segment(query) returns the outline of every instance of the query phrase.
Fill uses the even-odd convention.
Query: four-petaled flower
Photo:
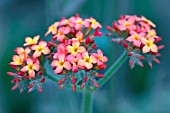
[[[67,61],[66,60],[65,55],[64,54],[60,54],[59,53],[58,58],[57,60],[53,60],[51,64],[52,67],[56,67],[56,69],[54,71],[55,74],[58,74],[62,72],[64,67],[65,69],[70,70],[71,68],[71,64]]]
[[[33,58],[36,58],[40,56],[41,54],[42,53],[46,55],[50,53],[50,49],[47,47],[47,43],[44,41],[40,41],[38,45],[34,45],[30,48],[33,50],[35,50],[34,55],[33,53]]]
[[[108,58],[105,56],[103,56],[103,52],[99,49],[98,48],[97,53],[93,53],[92,56],[95,56],[97,59],[97,65],[99,66],[108,61]]]
[[[97,62],[97,60],[94,56],[90,55],[92,56],[89,56],[88,52],[84,52],[83,51],[82,56],[83,59],[78,61],[78,65],[80,66],[84,66],[88,69],[90,69],[94,66],[92,65]]]
[[[74,42],[73,41],[72,46],[68,45],[67,48],[68,52],[72,54],[74,56],[78,55],[77,54],[77,53],[81,53],[87,50],[82,46],[80,46],[80,42],[76,42],[78,41]]]
[[[40,67],[39,62],[37,61],[33,61],[33,59],[29,58],[28,58],[26,62],[27,62],[27,65],[22,68],[21,71],[23,72],[27,72],[27,70],[30,78],[34,78],[35,76],[35,71],[39,71]]]
[[[30,37],[26,37],[25,40],[26,43],[23,45],[25,46],[37,44],[40,36],[39,35],[35,36],[33,39]]]
[[[23,62],[25,58],[25,55],[23,54],[19,54],[21,55],[15,55],[12,57],[13,61],[14,62],[9,63],[12,65],[21,65]]]
[[[140,47],[141,43],[141,37],[142,39],[145,35],[145,33],[143,33],[143,32],[139,34],[134,31],[130,31],[130,35],[131,34],[126,40],[130,42],[133,42],[133,45],[139,47]]]
[[[149,37],[148,41],[146,38],[142,38],[141,40],[144,45],[145,45],[142,49],[143,53],[147,53],[151,51],[154,52],[158,52],[158,48],[154,43],[155,39],[153,37]]]

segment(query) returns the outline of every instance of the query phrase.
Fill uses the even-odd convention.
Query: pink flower
[[[141,40],[139,40],[145,36],[145,33],[142,32],[139,34],[134,31],[130,31],[131,36],[129,36],[126,40],[130,42],[133,42],[133,45],[139,47],[140,47],[141,43]]]
[[[40,36],[39,35],[35,36],[33,39],[30,37],[26,37],[25,40],[26,43],[23,45],[25,46],[37,44]]]
[[[60,42],[64,42],[63,41],[66,36],[64,36],[70,32],[70,28],[68,27],[60,27],[57,33],[53,38],[58,38],[56,39]]]
[[[99,27],[100,28],[102,28],[101,24],[94,19],[95,18],[90,17],[90,19],[86,19],[87,22],[88,20],[91,24],[91,28],[95,29]]]
[[[65,44],[61,43],[57,46],[57,53],[54,54],[53,58],[56,59],[57,59],[59,54],[64,54],[65,56],[68,52],[66,48]]]
[[[51,33],[54,34],[58,33],[57,32],[57,28],[59,24],[59,22],[55,22],[55,23],[51,25],[48,29],[48,30],[45,35],[46,36]]]
[[[78,61],[78,65],[80,66],[84,66],[88,69],[91,69],[92,68],[94,63],[97,63],[97,59],[95,57],[91,55],[90,57],[88,53],[89,52],[83,52],[82,55],[83,59]]]
[[[76,38],[72,38],[72,41],[84,42],[83,37],[84,39],[84,34],[80,31],[79,30],[76,34]]]
[[[148,40],[146,38],[142,38],[141,40],[144,45],[145,45],[142,49],[143,53],[147,53],[151,51],[154,52],[158,52],[158,48],[154,43],[155,39],[153,37],[149,37]]]
[[[58,60],[53,60],[51,64],[52,67],[56,67],[56,69],[54,71],[55,74],[58,74],[62,72],[64,67],[65,69],[70,70],[71,68],[71,66],[69,62],[67,60],[66,62],[65,55],[63,54],[59,54],[58,56]]]
[[[133,15],[131,18],[131,16],[128,18],[126,18],[119,20],[118,21],[119,24],[118,27],[121,31],[128,30],[126,29],[131,30],[135,30],[136,28],[135,24],[134,26],[135,18]]]
[[[146,36],[151,37],[157,36],[156,35],[156,31],[153,29],[152,29],[148,31],[148,35]]]
[[[87,50],[82,46],[80,46],[80,42],[76,42],[78,41],[74,42],[73,41],[72,46],[69,45],[66,47],[69,53],[70,53],[74,56],[78,55],[77,54],[77,53],[81,53]]]
[[[30,58],[28,58],[27,61],[27,65],[22,68],[21,71],[23,72],[27,72],[27,70],[30,78],[34,78],[35,76],[35,71],[39,71],[40,69],[40,67],[39,62],[35,62]]]
[[[63,18],[60,22],[59,25],[61,26],[65,25],[69,25],[69,26],[73,27],[73,23],[71,23],[69,19],[67,19]]]
[[[23,54],[19,54],[21,55],[14,55],[12,58],[13,60],[14,61],[9,64],[11,65],[21,65],[25,59],[25,55]]]
[[[84,20],[78,16],[76,17],[71,17],[70,20],[73,24],[74,22],[74,26],[76,30],[81,30],[83,26],[88,27],[90,26],[90,23],[88,21]]]
[[[156,26],[154,23],[147,19],[143,16],[142,16],[141,20],[147,23],[153,27],[155,28]]]
[[[35,52],[33,54],[33,58],[36,58],[40,56],[41,54],[42,53],[46,55],[50,53],[50,49],[47,47],[47,43],[44,41],[40,41],[38,45],[34,45],[30,48],[33,50],[35,50]]]
[[[16,50],[15,50],[18,55],[22,54],[26,54],[25,55],[30,53],[31,51],[28,47],[24,49],[25,48],[19,47],[17,47]]]
[[[78,67],[82,69],[82,67],[79,67],[78,65],[78,61],[81,60],[82,60],[81,54],[79,53],[75,56],[74,56],[71,54],[67,56],[67,60],[73,65],[72,68],[73,73],[74,72],[78,72]],[[83,68],[83,69],[84,69],[85,68]]]
[[[97,59],[97,65],[99,66],[108,61],[108,58],[105,56],[103,56],[103,52],[99,49],[97,51],[97,55],[96,53],[92,53],[92,56],[95,56]]]

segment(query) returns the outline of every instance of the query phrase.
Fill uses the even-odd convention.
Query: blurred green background
[[[154,63],[152,70],[146,63],[144,68],[137,66],[132,70],[130,68],[127,60],[124,64],[117,72],[102,88],[98,89],[95,93],[93,108],[93,113],[170,113],[170,49],[169,51],[170,43],[169,33],[170,29],[170,0],[97,0],[0,0],[0,76],[0,113],[81,113],[82,93],[75,93],[69,90],[64,89],[60,91],[57,90],[57,85],[51,81],[47,81],[44,85],[44,91],[41,95],[35,91],[29,94],[26,92],[19,94],[19,90],[11,91],[12,86],[11,82],[12,78],[6,75],[6,72],[11,70],[9,63],[13,54],[13,50],[18,46],[22,46],[25,36],[34,36],[38,34],[44,36],[48,26],[63,17],[69,17],[78,13],[84,18],[92,16],[98,20],[103,26],[103,32],[106,25],[111,25],[112,21],[117,20],[122,14],[137,14],[138,16],[143,15],[154,22],[157,26],[156,30],[159,36],[163,38],[162,44],[167,45],[161,52],[162,56],[160,57],[161,65]],[[109,57],[108,68],[118,58],[122,51],[122,48],[118,45],[110,42],[110,38],[103,36],[102,38],[96,39],[98,46],[104,51],[105,55]]]

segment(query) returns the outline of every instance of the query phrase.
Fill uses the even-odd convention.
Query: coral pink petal
[[[40,67],[40,65],[38,64],[34,64],[34,69],[37,71],[39,71]]]
[[[85,64],[84,60],[79,60],[78,63],[79,66],[85,66]]]
[[[134,40],[133,37],[134,36],[129,36],[126,40],[130,42],[132,42]]]
[[[145,38],[141,38],[141,42],[144,44],[146,44],[147,41],[149,41]]]
[[[36,58],[40,56],[41,54],[41,52],[37,51],[35,51],[33,55],[33,58]]]
[[[82,53],[83,52],[87,50],[82,46],[80,48],[79,46],[78,52]]]
[[[93,67],[92,63],[90,63],[86,62],[85,65],[85,66],[87,69],[91,69]]]
[[[62,36],[58,36],[57,39],[59,42],[63,42],[65,36],[63,34]]]
[[[33,50],[36,50],[38,46],[36,45],[35,45],[31,46],[32,51]]]
[[[53,67],[57,66],[58,61],[57,60],[53,60],[51,64],[49,64]]]
[[[58,57],[59,61],[60,61],[64,62],[65,58],[65,55],[63,54],[59,54]]]
[[[68,70],[72,69],[71,68],[71,66],[69,62],[65,62],[64,64],[64,68],[66,68]]]
[[[55,75],[56,74],[61,73],[63,69],[63,67],[59,66],[54,70]]]
[[[20,60],[19,57],[20,56],[14,55],[12,58],[14,62],[16,62]]]
[[[97,52],[99,56],[103,56],[103,52],[99,49],[98,48]]]
[[[64,31],[64,34],[68,34],[70,32],[70,28],[68,27],[66,27]]]
[[[134,40],[133,43],[134,46],[140,47],[141,43],[139,40]]]
[[[31,58],[28,58],[27,60],[27,64],[33,64],[33,62]]]
[[[17,49],[16,47],[17,54],[20,54],[24,52],[24,49],[22,47],[18,47]]]
[[[21,70],[23,72],[29,71],[28,70],[28,66],[24,66]]]
[[[83,58],[89,57],[88,52],[83,52],[82,55]]]
[[[29,72],[28,70],[29,76],[30,78],[34,78],[35,77],[35,73],[34,70],[30,70]]]
[[[108,60],[109,59],[105,56],[102,57],[102,62],[107,62]]]
[[[150,48],[148,46],[144,46],[142,49],[143,53],[147,53],[150,52]]]
[[[96,63],[97,61],[96,57],[92,56],[90,56],[91,61],[92,63]]]
[[[40,41],[39,44],[39,46],[43,48],[47,46],[47,43],[44,41]]]
[[[152,44],[151,51],[154,52],[158,52],[158,47],[154,44]]]
[[[50,49],[48,47],[44,47],[46,48],[43,48],[42,53],[46,55],[50,53]]]

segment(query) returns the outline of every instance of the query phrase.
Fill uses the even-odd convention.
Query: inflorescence
[[[55,76],[61,76],[58,82],[59,86],[59,90],[60,89],[69,84],[72,86],[72,90],[75,91],[78,86],[81,89],[83,89],[85,85],[89,86],[90,90],[93,90],[93,86],[100,88],[97,82],[99,78],[104,78],[103,74],[98,73],[97,70],[102,70],[106,68],[106,62],[108,61],[107,57],[103,55],[103,53],[99,48],[98,50],[94,40],[96,36],[100,36],[103,34],[98,30],[102,27],[101,24],[91,17],[88,19],[83,19],[77,14],[69,19],[62,18],[60,22],[56,22],[49,27],[47,33],[45,34],[46,38],[49,34],[52,36],[52,40],[48,42],[42,40],[38,41],[40,36],[35,36],[33,39],[29,37],[25,38],[26,43],[24,44],[25,48],[20,47],[16,48],[15,53],[18,54],[13,56],[13,60],[10,64],[11,67],[17,71],[15,72],[8,72],[6,73],[16,78],[12,80],[15,84],[12,90],[19,88],[21,93],[24,89],[28,88],[28,93],[34,89],[38,89],[39,92],[42,92],[42,84],[48,76],[46,74],[46,70],[44,66],[45,61],[47,60],[54,71]]]
[[[154,61],[158,63],[160,63],[160,62],[157,58],[159,55],[160,57],[159,50],[165,47],[162,45],[158,46],[158,42],[162,41],[161,40],[161,37],[157,36],[157,34],[155,30],[156,25],[149,20],[144,17],[145,16],[139,17],[138,17],[135,15],[132,16],[128,15],[123,15],[125,16],[121,16],[119,20],[112,23],[112,27],[108,26],[106,28],[111,32],[105,35],[112,37],[113,37],[112,41],[115,42],[116,42],[124,47],[127,51],[129,58],[130,58],[129,63],[132,69],[136,64],[137,64],[143,67],[143,62],[146,61],[147,61],[150,67],[152,67],[152,61]]]

